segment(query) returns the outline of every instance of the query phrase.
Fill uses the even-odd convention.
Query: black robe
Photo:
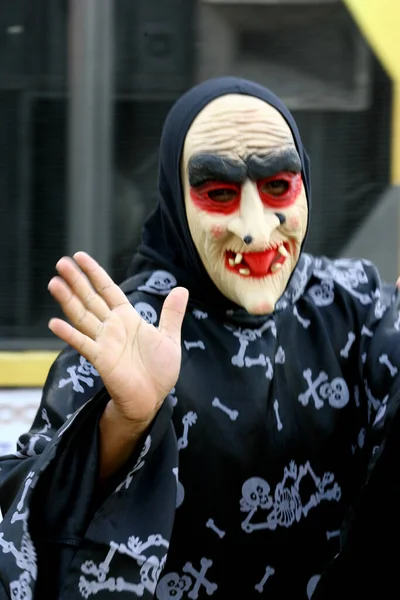
[[[399,298],[393,286],[383,286],[374,266],[365,261],[332,261],[303,254],[288,288],[271,317],[251,317],[242,310],[229,310],[223,319],[202,303],[190,304],[183,325],[181,376],[130,463],[103,488],[97,488],[97,424],[108,397],[96,370],[69,348],[62,352],[51,369],[33,428],[19,440],[17,454],[0,459],[0,498],[4,519],[0,526],[0,599],[59,598],[63,600],[125,598],[187,599],[281,598],[309,599],[320,580],[314,598],[357,597],[363,584],[367,591],[379,582],[382,598],[388,598],[389,574],[374,571],[398,556],[388,551],[386,541],[397,533],[396,501],[400,500],[397,465],[400,346]],[[134,276],[123,287],[141,316],[156,325],[164,297],[176,283],[174,275],[161,271]]]

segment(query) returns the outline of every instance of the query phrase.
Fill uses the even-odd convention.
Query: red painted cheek
[[[215,240],[219,240],[225,234],[226,230],[227,229],[223,226],[219,225],[215,225],[211,227],[211,234]]]
[[[300,229],[301,227],[301,220],[299,216],[295,215],[290,215],[292,216],[287,216],[286,221],[286,229],[290,230],[291,231],[296,231]]]

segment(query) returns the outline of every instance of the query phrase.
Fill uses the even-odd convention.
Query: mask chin
[[[292,265],[288,263],[279,273],[260,279],[241,277],[233,273],[222,270],[218,273],[209,273],[215,285],[224,296],[253,315],[267,315],[273,313],[277,302],[285,291],[292,272]]]

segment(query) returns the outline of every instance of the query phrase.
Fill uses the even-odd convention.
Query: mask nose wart
[[[275,213],[276,216],[279,220],[281,225],[285,223],[286,219],[285,215],[284,215],[281,213]]]

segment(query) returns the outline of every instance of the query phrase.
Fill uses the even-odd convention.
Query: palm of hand
[[[160,323],[158,328],[144,321],[137,313],[121,290],[95,261],[85,253],[77,253],[73,259],[62,258],[56,266],[60,276],[52,279],[48,288],[72,324],[60,319],[52,319],[49,324],[50,329],[64,341],[73,347],[93,365],[99,373],[121,416],[131,421],[144,422],[152,419],[157,410],[178,379],[181,359],[180,333],[188,296],[187,291],[182,288],[174,289],[165,301],[160,317]]]
[[[148,416],[149,410],[156,411],[159,405],[175,385],[179,375],[181,356],[180,344],[165,333],[141,319],[137,320],[137,314],[133,306],[125,304],[116,308],[104,323],[97,337],[98,355],[92,360],[96,370],[100,373],[111,396],[120,407],[125,417],[136,420],[145,420]],[[130,400],[135,399],[134,406]]]

